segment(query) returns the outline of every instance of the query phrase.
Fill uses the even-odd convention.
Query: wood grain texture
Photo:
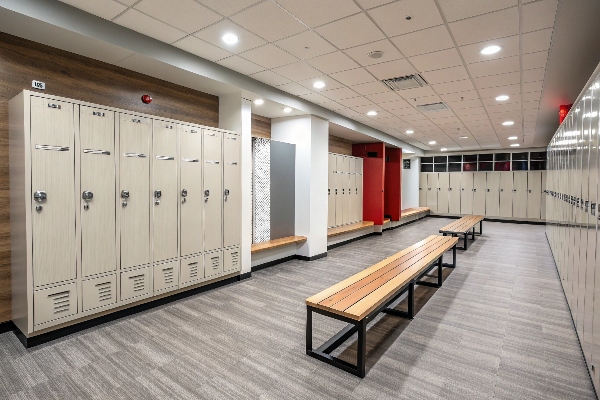
[[[426,207],[416,207],[414,208],[410,208],[402,210],[401,211],[401,217],[406,217],[423,213],[431,211],[430,210],[430,208]]]
[[[46,83],[46,93],[134,111],[152,114],[160,117],[176,119],[207,126],[218,127],[218,97],[200,92],[105,63],[3,33],[0,33],[0,154],[4,155],[0,159],[0,323],[11,318],[10,244],[9,209],[8,127],[8,100],[19,94],[22,90],[31,88],[31,81],[35,79]],[[150,94],[155,100],[149,105],[142,104],[140,97],[144,94]]]
[[[251,114],[251,136],[254,137],[264,138],[271,139],[271,119],[266,117],[261,116],[256,114]]]
[[[329,135],[329,152],[339,154],[345,155],[352,156],[352,146],[353,142],[349,140],[338,137],[337,136]]]
[[[374,226],[374,221],[364,221],[356,223],[328,229],[328,237],[332,237],[346,233],[355,231]]]
[[[251,246],[251,252],[252,254],[284,246],[296,243],[306,242],[307,238],[302,236],[289,236],[291,237],[286,237],[272,240],[264,242],[253,244]]]
[[[469,216],[465,216],[441,228],[440,229],[440,233],[466,233],[478,223],[484,219],[484,217],[479,215],[471,215]]]

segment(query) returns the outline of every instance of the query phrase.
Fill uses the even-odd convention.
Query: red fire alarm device
[[[568,113],[572,106],[572,104],[568,104],[570,105],[560,105],[559,114],[559,123],[562,123],[563,121],[566,117]]]
[[[152,101],[153,100],[151,96],[147,95],[143,95],[141,98],[142,102],[146,104],[150,104]]]

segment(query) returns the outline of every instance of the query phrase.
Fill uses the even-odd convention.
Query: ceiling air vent
[[[418,74],[414,74],[406,76],[388,79],[385,79],[381,81],[392,90],[396,91],[400,90],[416,88],[425,86],[428,83]]]
[[[416,108],[423,112],[433,112],[437,111],[448,110],[449,109],[446,104],[442,102],[438,102],[438,103],[427,104],[421,105],[417,105]]]

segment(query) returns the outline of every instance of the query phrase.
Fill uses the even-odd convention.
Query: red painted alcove
[[[385,158],[385,147],[383,143],[374,143],[370,144],[353,144],[353,156],[363,158],[363,221],[373,221],[375,225],[383,225],[384,213]]]
[[[402,149],[394,148],[387,148],[385,154],[385,173],[384,196],[384,215],[388,215],[392,221],[399,221],[401,214],[401,197]]]

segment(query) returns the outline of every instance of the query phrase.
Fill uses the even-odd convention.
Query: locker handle
[[[189,132],[194,133],[199,133],[195,130],[192,130]]]
[[[514,189],[513,188],[512,192],[516,192],[518,190]]]
[[[35,147],[35,149],[44,150],[63,151],[69,151],[69,147],[67,146],[58,146],[46,145],[42,145],[36,144]]]
[[[131,157],[146,158],[146,155],[142,153],[125,153],[124,156],[127,157]]]
[[[34,192],[34,200],[37,202],[41,202],[47,199],[47,193],[44,191],[38,191]]]
[[[231,140],[237,140],[237,138],[235,137],[226,137],[226,139]]]
[[[214,160],[205,160],[206,163],[218,164],[221,162]]]
[[[136,123],[140,123],[143,122],[139,119],[132,119],[132,122]]]
[[[105,113],[103,112],[97,112],[95,111],[91,114],[94,116],[104,117],[105,115]]]
[[[108,155],[112,154],[109,152],[111,151],[103,150],[85,149],[83,149],[83,153],[88,154]]]
[[[196,163],[199,162],[199,159],[186,158],[182,158],[182,161],[187,162],[192,162]]]
[[[238,163],[236,162],[229,162],[226,164],[231,165],[238,165]]]
[[[490,189],[486,189],[486,192],[490,192]]]
[[[61,109],[61,105],[56,104],[48,103],[48,108],[57,109]]]
[[[174,157],[172,156],[163,156],[157,155],[156,158],[158,160],[174,160]]]
[[[173,125],[166,125],[165,128],[168,129],[173,129]]]
[[[528,189],[528,193],[531,193],[533,191],[529,190]]]
[[[214,136],[212,137],[218,136],[214,133],[207,133],[208,136]]]

